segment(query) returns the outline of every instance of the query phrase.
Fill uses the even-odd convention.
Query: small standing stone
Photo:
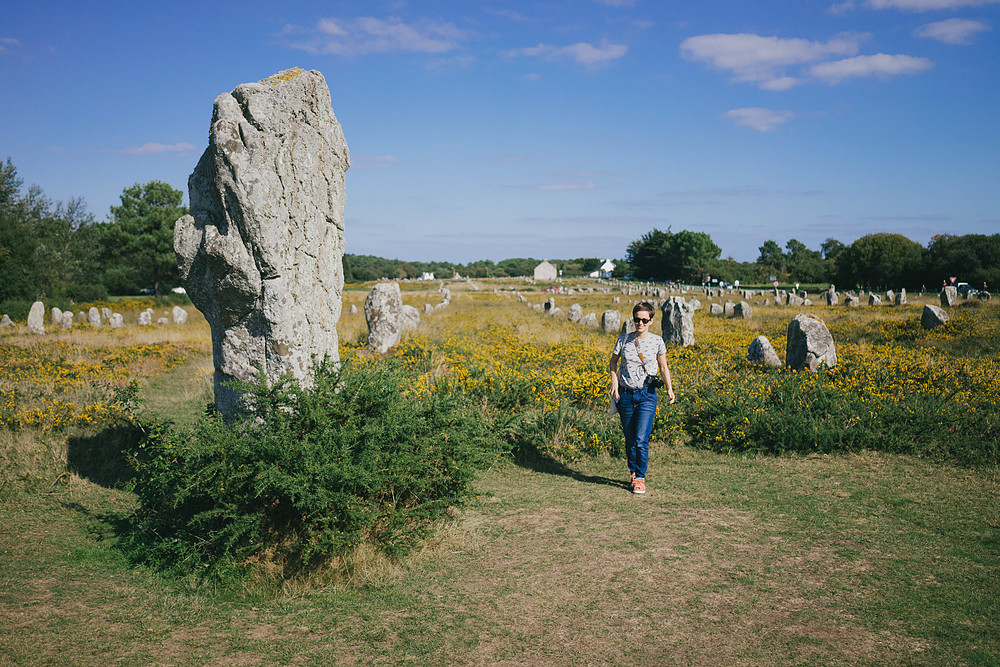
[[[587,313],[580,319],[579,324],[583,325],[588,326],[598,327],[599,325],[596,314],[594,313]]]
[[[103,320],[110,322],[112,311],[106,307],[102,307],[100,310]]]
[[[419,326],[421,319],[419,311],[415,307],[408,305],[403,305],[400,314],[400,324],[401,330],[411,330],[415,329]]]
[[[722,305],[715,303],[711,303],[709,309],[710,315],[714,315],[719,316],[723,315],[724,309]]]
[[[185,324],[188,318],[188,314],[186,310],[180,306],[175,306],[172,310],[172,319],[175,324]]]
[[[53,325],[57,325],[61,324],[62,318],[62,313],[61,309],[57,307],[53,307],[51,311],[51,322]]]
[[[859,297],[851,295],[845,295],[844,303],[846,307],[860,307],[860,301]]]
[[[881,306],[882,302],[881,298],[873,292],[869,295],[869,306]]]
[[[894,301],[897,306],[903,305],[907,305],[907,296],[905,288],[895,294]]]
[[[601,329],[606,333],[614,333],[618,332],[621,326],[621,313],[617,310],[606,310],[602,313],[601,322]]]
[[[73,323],[73,312],[67,311],[62,314],[60,325],[60,330],[68,330],[72,329]]]
[[[793,319],[788,328],[786,348],[786,362],[789,368],[796,370],[808,369],[815,372],[822,362],[831,368],[837,364],[837,359],[834,342],[831,334],[823,321],[813,316],[805,314],[799,314]]]
[[[43,335],[45,332],[44,324],[45,310],[44,304],[40,301],[35,301],[29,312],[27,325],[29,334]]]
[[[359,312],[357,307],[355,304],[351,304],[349,311],[352,314],[356,314]]]
[[[5,313],[0,320],[0,328],[4,328],[14,326],[8,315]]]
[[[731,301],[727,300],[723,306],[723,313],[725,317],[732,317],[735,313],[735,304]]]
[[[765,336],[759,336],[752,341],[748,349],[748,353],[747,358],[750,362],[761,365],[772,367],[780,367],[782,363],[770,342]]]
[[[168,325],[170,320],[166,317],[162,317],[157,320],[157,324],[160,325]]]
[[[577,322],[582,318],[583,314],[582,308],[579,304],[575,303],[569,308],[568,318],[570,321]]]
[[[401,333],[400,318],[402,307],[401,291],[398,284],[394,282],[377,283],[372,289],[366,299],[364,306],[365,317],[369,328],[368,342],[371,347],[378,352],[383,354],[399,342]]]
[[[148,310],[140,312],[138,320],[138,326],[148,326],[152,324],[152,312]]]
[[[741,301],[741,302],[735,305],[734,312],[737,317],[744,319],[748,319],[753,316],[753,312],[752,308],[749,303],[745,301]]]
[[[937,326],[944,324],[949,321],[949,316],[944,309],[933,305],[925,305],[922,312],[921,321],[921,326],[925,329],[931,329]]]
[[[124,327],[123,316],[119,313],[113,312],[109,319],[110,328],[115,329]]]
[[[954,306],[957,300],[957,287],[949,285],[944,287],[941,291],[940,296],[940,303],[942,308]]]
[[[100,328],[102,326],[101,319],[101,315],[99,310],[95,307],[91,307],[88,312],[87,316],[87,320],[90,325],[94,327]]]
[[[839,297],[835,289],[835,285],[831,285],[829,289],[825,292],[825,296],[827,305],[838,305],[839,301]]]

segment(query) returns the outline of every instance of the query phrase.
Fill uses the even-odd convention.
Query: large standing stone
[[[931,329],[947,322],[950,318],[946,311],[937,306],[931,305],[925,305],[922,312],[921,323],[922,328],[927,329]]]
[[[808,369],[815,372],[822,362],[831,368],[837,364],[837,358],[833,338],[823,321],[811,315],[799,314],[793,319],[788,328],[786,347],[786,362],[789,368],[796,370]]]
[[[570,308],[567,316],[570,321],[574,322],[578,322],[582,318],[583,314],[582,307],[578,303],[574,303]]]
[[[119,313],[112,312],[111,316],[107,319],[109,319],[110,328],[115,329],[124,327],[123,316]]]
[[[905,288],[895,294],[894,299],[895,305],[907,305],[907,296]]]
[[[617,310],[606,310],[602,313],[601,320],[601,329],[606,333],[617,333],[621,326],[621,313]]]
[[[826,301],[828,305],[837,305],[839,302],[839,297],[834,285],[831,285],[825,294]]]
[[[68,330],[72,329],[73,325],[73,312],[67,311],[62,313],[62,317],[60,323],[60,330]]]
[[[88,312],[87,316],[87,320],[90,325],[98,328],[102,326],[101,315],[99,310],[95,307],[91,307]]]
[[[725,317],[732,317],[735,313],[735,305],[732,301],[728,300],[723,304],[723,313]]]
[[[399,342],[402,330],[401,323],[402,305],[401,292],[398,283],[392,282],[383,282],[375,285],[367,296],[364,306],[365,317],[369,328],[368,344],[379,353],[385,353]]]
[[[950,285],[942,288],[940,295],[940,303],[942,308],[954,306],[957,300],[957,287]]]
[[[240,409],[240,393],[222,384],[233,378],[254,382],[259,367],[271,381],[287,372],[307,386],[315,360],[339,360],[336,324],[340,316],[343,279],[345,172],[349,165],[349,151],[331,107],[329,91],[321,73],[293,68],[256,83],[243,84],[215,99],[208,147],[189,180],[191,214],[176,222],[174,245],[187,293],[208,321],[212,329],[216,406],[227,419]]]
[[[770,342],[765,336],[761,335],[754,339],[748,348],[748,353],[747,358],[750,362],[761,365],[773,367],[780,367],[782,363]]]
[[[44,322],[45,314],[45,306],[40,300],[33,303],[30,309],[27,322],[28,330],[29,334],[36,334],[40,335],[45,333],[45,326]]]
[[[51,322],[53,325],[57,325],[61,324],[62,318],[62,313],[61,309],[57,307],[53,307],[51,310]]]
[[[667,299],[661,307],[662,315],[662,335],[665,341],[672,342],[684,346],[691,346],[695,344],[694,329],[692,318],[692,311],[683,297],[672,296]]]
[[[735,315],[743,319],[750,319],[753,315],[753,310],[749,303],[745,301],[742,301],[735,305],[734,310]]]
[[[175,324],[185,324],[187,320],[188,314],[186,310],[180,306],[174,306],[172,310],[172,319]]]

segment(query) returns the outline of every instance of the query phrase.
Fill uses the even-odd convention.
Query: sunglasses
[[[646,319],[639,317],[634,317],[633,320],[636,324],[647,324],[652,321],[650,317],[650,319]]]

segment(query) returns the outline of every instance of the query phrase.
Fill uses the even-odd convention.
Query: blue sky
[[[104,220],[125,186],[160,179],[183,191],[207,139],[213,99],[237,86],[294,66],[323,72],[353,157],[347,177],[347,252],[413,260],[467,261],[513,257],[623,257],[627,244],[653,228],[708,232],[726,256],[753,261],[763,241],[798,239],[814,250],[828,237],[848,243],[869,232],[899,232],[925,245],[935,233],[1000,233],[1000,0],[806,0],[677,2],[645,0],[330,2],[62,2],[21,0],[0,7],[0,159],[11,158],[26,184],[38,184],[53,201],[81,197],[98,220]]]

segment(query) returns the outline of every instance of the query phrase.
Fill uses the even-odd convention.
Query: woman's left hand
[[[669,404],[674,404],[676,401],[674,393],[672,390],[668,390],[667,394],[669,399]]]

